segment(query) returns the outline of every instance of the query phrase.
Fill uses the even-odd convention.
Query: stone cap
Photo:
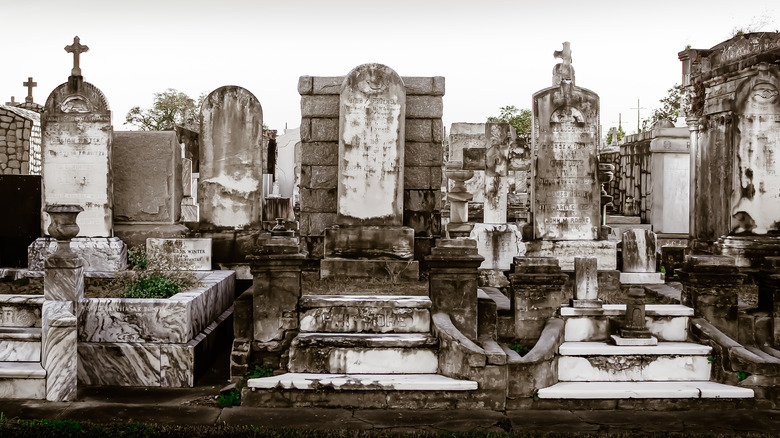
[[[686,255],[686,261],[684,265],[684,270],[690,272],[704,272],[712,274],[732,274],[738,271],[735,258],[730,256],[718,255],[694,255]]]
[[[553,257],[525,256],[515,256],[509,270],[516,274],[558,274],[562,272],[557,258]]]

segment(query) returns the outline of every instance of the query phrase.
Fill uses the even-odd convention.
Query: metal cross
[[[79,37],[75,35],[73,44],[65,47],[66,52],[74,54],[74,66],[71,72],[71,76],[81,76],[81,70],[79,66],[79,60],[80,54],[88,51],[89,47],[85,45],[81,45]]]
[[[28,95],[25,99],[25,102],[29,103],[33,103],[33,87],[37,87],[37,82],[33,82],[33,78],[32,77],[28,77],[28,81],[23,83],[23,87],[24,86],[28,88]]]

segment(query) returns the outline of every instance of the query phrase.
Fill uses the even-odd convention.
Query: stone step
[[[291,344],[289,360],[289,371],[299,373],[339,373],[380,374],[429,374],[434,373],[438,370],[437,339],[427,334],[414,333],[408,334],[387,333],[383,334],[343,333],[300,333]]]
[[[575,308],[567,306],[561,307],[560,312],[565,322],[564,336],[566,342],[602,342],[608,340],[613,331],[616,321],[622,321],[625,313],[626,304],[605,304],[601,309],[591,308]],[[693,308],[677,304],[649,304],[645,306],[647,327],[654,336],[660,341],[683,342],[688,339],[688,328],[689,318],[693,316]]]
[[[539,399],[696,399],[703,398],[754,398],[754,393],[752,389],[705,381],[646,382],[598,382],[561,382],[546,388],[539,389],[538,394]]]
[[[33,327],[0,327],[0,361],[9,362],[39,362],[41,359],[41,329]]]
[[[559,348],[558,375],[559,381],[576,382],[602,381],[615,382],[676,381],[705,381],[710,379],[711,367],[708,358],[712,347],[697,344],[680,342],[662,342],[654,346],[619,346],[596,342],[565,342]]]
[[[381,390],[408,391],[465,391],[476,390],[478,386],[477,382],[468,380],[459,380],[436,374],[336,374],[314,373],[287,373],[276,376],[251,379],[247,380],[247,387],[255,389],[271,389],[275,388],[307,390],[319,390],[323,388],[332,388],[338,390],[366,390],[370,391]]]
[[[430,331],[430,314],[431,300],[425,296],[371,295],[304,295],[298,300],[301,308],[300,317],[300,327],[302,332],[328,332],[343,333],[368,332],[391,333],[426,333]]]
[[[0,362],[0,399],[6,398],[11,399],[46,399],[46,372],[39,362]]]

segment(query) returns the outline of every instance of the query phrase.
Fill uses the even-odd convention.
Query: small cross
[[[17,102],[15,102],[15,98],[13,95],[10,102],[6,102],[5,104],[9,106],[16,106],[17,104]]]
[[[74,54],[74,66],[71,72],[71,76],[81,76],[81,70],[79,66],[79,60],[80,54],[88,51],[89,47],[85,45],[81,45],[79,37],[75,35],[73,44],[65,47],[66,52]]]
[[[33,78],[32,77],[28,77],[28,81],[23,83],[23,87],[24,86],[28,88],[28,95],[25,99],[25,102],[29,103],[33,103],[33,93],[32,89],[38,85],[37,82],[33,82]]]

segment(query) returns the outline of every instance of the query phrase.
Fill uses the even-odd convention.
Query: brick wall
[[[0,106],[0,174],[24,174],[41,175],[41,142],[40,115],[36,112],[14,107]]]
[[[322,77],[302,76],[299,80],[298,89],[301,99],[301,129],[300,227],[301,233],[308,245],[311,258],[321,258],[322,235],[325,228],[336,224],[339,133],[339,99],[343,77]],[[432,239],[440,234],[440,216],[443,150],[443,130],[442,119],[445,82],[443,77],[402,77],[406,87],[406,116],[404,182],[404,225],[414,229],[416,238],[415,259],[426,253]]]

